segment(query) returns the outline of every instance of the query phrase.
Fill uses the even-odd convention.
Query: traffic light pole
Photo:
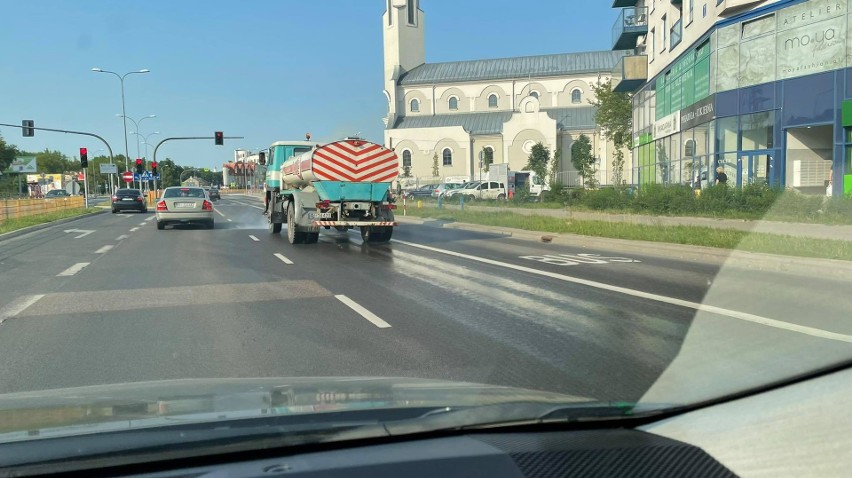
[[[105,139],[98,135],[93,133],[69,130],[36,127],[32,126],[26,126],[11,124],[0,123],[0,126],[13,127],[21,129],[26,129],[43,131],[58,132],[68,134],[72,134],[88,136],[96,138],[103,142],[109,151],[110,163],[114,165],[113,158],[113,153],[110,145]],[[88,198],[86,198],[86,204],[88,204]],[[84,177],[86,176],[84,171]]]
[[[157,143],[153,152],[152,162],[157,162],[157,152],[160,146],[169,141],[180,140],[209,140],[211,139],[216,140],[215,136],[209,137],[206,136],[202,137],[173,137],[165,138]],[[224,137],[223,135],[222,139],[244,139],[244,137]],[[155,185],[156,188],[156,182]]]

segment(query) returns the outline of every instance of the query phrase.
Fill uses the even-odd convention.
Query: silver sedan
[[[203,188],[199,187],[170,187],[165,189],[161,198],[156,203],[156,220],[158,229],[163,230],[167,224],[202,224],[210,228],[214,228],[213,205]]]

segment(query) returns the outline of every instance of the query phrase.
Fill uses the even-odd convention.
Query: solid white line
[[[145,221],[150,221],[156,218],[154,217],[156,216],[152,216],[148,217]]]
[[[246,205],[246,206],[258,209],[264,209],[263,207],[254,205]]]
[[[140,227],[136,227],[132,228],[128,231],[130,232],[134,232],[138,230],[139,228]]]
[[[61,273],[57,274],[57,276],[72,276],[76,274],[91,263],[85,262],[87,263],[78,263],[70,267]]]
[[[44,294],[37,294],[33,295],[28,295],[19,297],[14,300],[1,309],[0,310],[0,322],[1,322],[14,317],[19,314],[46,295]]]
[[[118,241],[122,241],[121,240],[129,238],[131,236],[125,235],[121,235],[115,239]]]
[[[292,265],[294,263],[293,262],[283,255],[279,253],[276,253],[273,255],[282,261],[286,264],[288,264]]]
[[[640,298],[693,309],[767,326],[817,337],[845,342],[852,343],[852,335],[841,334],[820,329],[772,319],[752,314],[724,308],[660,295],[589,280],[568,276],[556,273],[469,255],[457,252],[399,240],[392,238],[393,242],[421,249],[514,270],[547,277]]]
[[[106,245],[95,251],[95,253],[102,254],[107,252],[115,246],[112,245]]]
[[[215,212],[220,215],[220,216],[225,217],[225,215],[217,209],[214,208],[214,212]]]
[[[389,328],[392,326],[359,304],[344,295],[335,295],[336,298],[356,312],[364,318],[372,323],[379,328]]]
[[[257,237],[253,235],[252,235],[247,236],[253,240],[253,241],[258,242],[260,241]]]

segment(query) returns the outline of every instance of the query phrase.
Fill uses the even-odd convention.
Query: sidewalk
[[[658,216],[634,214],[615,214],[588,212],[570,211],[566,209],[538,209],[466,205],[465,210],[489,212],[512,212],[520,215],[537,216],[546,216],[566,219],[614,222],[621,222],[646,225],[673,226],[692,226],[707,227],[719,229],[731,229],[772,234],[848,241],[852,241],[852,225],[831,225],[769,221],[758,221],[734,219],[721,219],[701,217]],[[460,206],[443,204],[444,209],[458,210]]]

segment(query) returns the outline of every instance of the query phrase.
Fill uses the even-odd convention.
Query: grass
[[[656,226],[582,220],[571,220],[542,216],[529,216],[507,212],[492,212],[462,211],[430,208],[408,209],[408,215],[491,226],[506,227],[539,232],[564,233],[601,237],[702,246],[782,255],[845,260],[852,261],[852,241],[845,241],[809,238],[694,226]]]
[[[97,208],[74,208],[52,212],[45,214],[35,215],[18,218],[13,218],[0,222],[0,234],[9,232],[37,225],[51,222],[67,218],[79,216],[101,210]]]

